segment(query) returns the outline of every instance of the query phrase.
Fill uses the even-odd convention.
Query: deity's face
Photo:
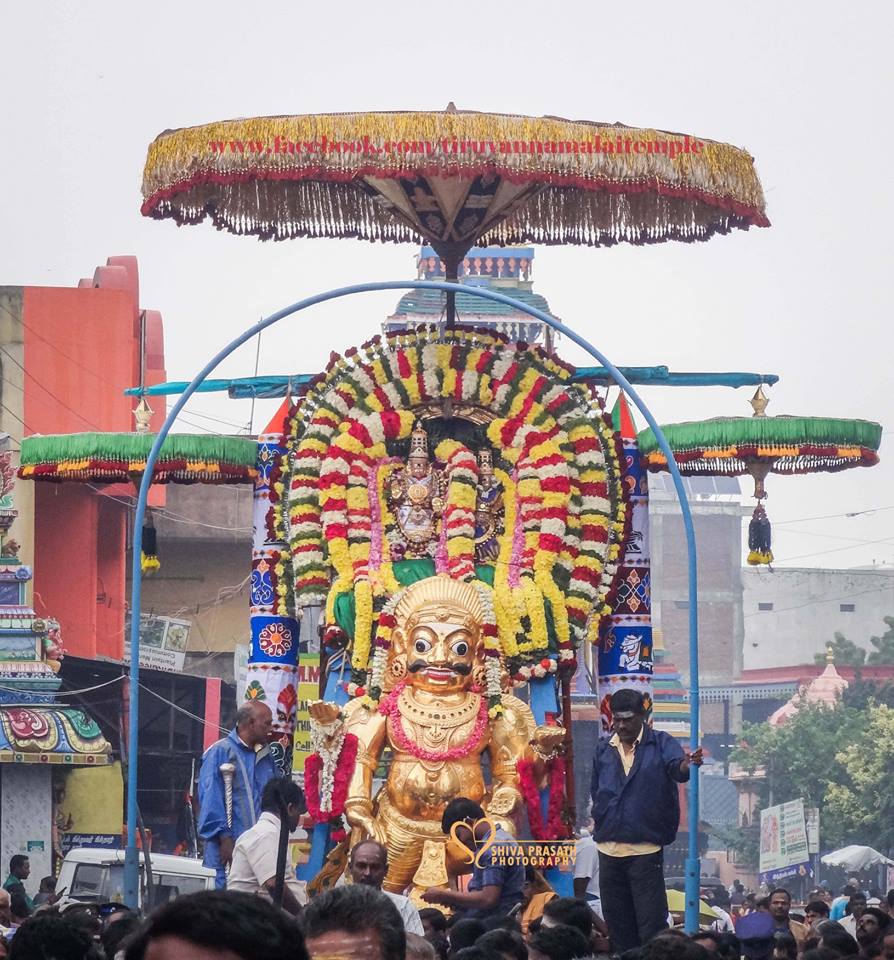
[[[410,476],[416,479],[423,479],[428,475],[430,466],[427,458],[415,455],[408,458],[408,468]]]
[[[467,690],[472,682],[472,672],[478,640],[477,630],[464,623],[422,619],[410,625],[406,642],[407,682],[416,688],[437,693],[453,693]]]

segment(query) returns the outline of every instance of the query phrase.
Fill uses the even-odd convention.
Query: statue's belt
[[[398,811],[393,805],[387,795],[387,789],[382,789],[377,798],[377,815],[391,824],[415,836],[442,842],[447,839],[441,829],[440,817],[436,820],[426,820],[410,818]]]

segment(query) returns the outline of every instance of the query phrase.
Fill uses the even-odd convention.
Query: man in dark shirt
[[[641,692],[623,688],[612,695],[610,702],[614,735],[597,743],[592,780],[592,816],[595,822],[594,837],[599,855],[600,889],[603,913],[616,954],[640,946],[665,928],[668,911],[663,871],[663,848],[675,840],[680,818],[678,784],[689,780],[691,765],[699,766],[703,760],[700,748],[689,756],[672,736],[645,725],[645,703]]]
[[[26,917],[34,911],[34,903],[26,893],[23,881],[28,879],[30,875],[30,860],[26,855],[16,854],[11,857],[9,867],[9,876],[2,885],[10,894],[11,898],[18,894],[27,908]]]
[[[450,906],[461,918],[505,917],[522,899],[525,871],[519,849],[513,837],[500,827],[495,827],[485,819],[485,812],[475,801],[457,797],[447,805],[442,818],[442,831],[449,836],[453,834],[475,857],[467,891],[450,890],[440,887],[429,887],[422,896],[425,902]]]

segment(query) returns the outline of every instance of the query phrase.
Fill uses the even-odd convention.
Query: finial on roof
[[[833,665],[835,660],[834,652],[834,648],[832,644],[828,643],[826,647],[826,661],[827,665]]]
[[[448,113],[453,113],[458,112],[455,103],[452,101],[450,101],[444,111]]]
[[[759,385],[755,393],[749,402],[754,412],[753,417],[766,417],[766,409],[770,401],[763,391],[763,385]]]

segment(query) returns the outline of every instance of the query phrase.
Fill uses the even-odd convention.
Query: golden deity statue
[[[492,563],[499,557],[499,537],[504,531],[504,511],[502,486],[494,474],[492,451],[485,447],[478,452],[479,481],[477,487],[475,522],[475,558],[477,563]]]
[[[406,466],[396,471],[389,480],[387,491],[388,503],[394,513],[403,541],[401,545],[392,545],[392,555],[401,552],[394,547],[403,547],[403,557],[410,559],[430,557],[439,533],[439,521],[445,505],[446,481],[430,461],[427,433],[418,421],[410,436],[410,449]]]
[[[523,804],[517,764],[522,759],[533,761],[540,777],[546,760],[560,750],[566,732],[560,726],[537,727],[528,704],[503,692],[501,714],[491,719],[487,708],[482,599],[475,585],[436,575],[407,587],[396,605],[386,672],[385,695],[377,710],[356,699],[344,707],[344,730],[358,738],[357,758],[344,809],[354,843],[369,836],[383,843],[388,851],[388,870],[383,888],[392,892],[424,889],[437,874],[446,879],[445,838],[441,830],[441,817],[448,802],[461,795],[481,804],[487,814],[514,829],[512,818]],[[310,706],[311,717],[320,725],[330,724],[340,715],[336,705],[320,702]],[[386,746],[392,754],[384,786],[373,796],[373,778]],[[486,785],[482,770],[482,755],[488,753],[491,783]]]

